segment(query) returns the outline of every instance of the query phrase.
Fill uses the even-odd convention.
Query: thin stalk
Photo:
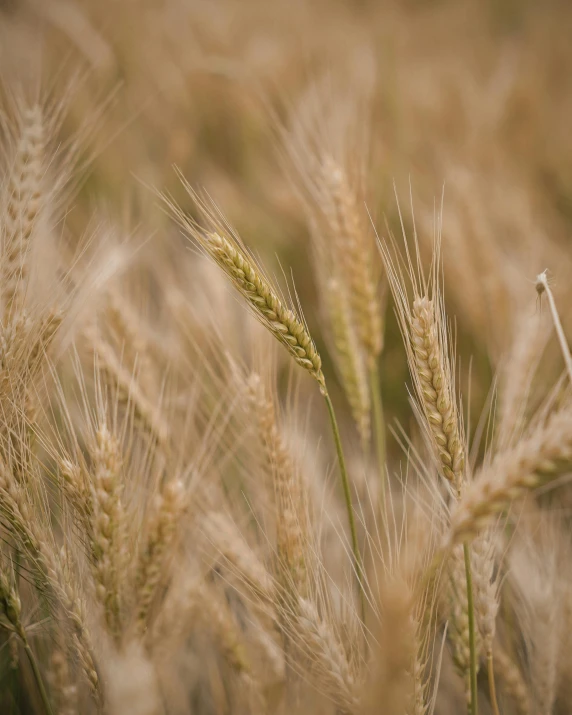
[[[362,565],[357,537],[350,486],[339,430],[335,415],[334,408],[328,393],[326,392],[324,396],[327,405],[336,448],[348,518],[351,537],[352,549],[355,569],[359,587],[362,621],[365,621],[365,600]]]
[[[470,711],[471,715],[478,715],[477,686],[477,664],[476,651],[475,628],[475,621],[473,595],[471,567],[470,562],[470,552],[469,543],[463,545],[465,567],[467,590],[467,602],[469,633],[470,665],[470,694],[471,698],[470,707]]]
[[[572,358],[570,351],[559,316],[551,288],[548,283],[546,271],[538,275],[536,281],[536,289],[539,295],[545,292],[548,299],[550,310],[560,346],[570,380],[572,381]]]
[[[496,688],[495,684],[494,669],[493,654],[492,652],[488,654],[487,659],[488,678],[489,684],[489,694],[492,711],[494,715],[500,715],[496,694]]]
[[[381,501],[382,513],[385,519],[386,507],[386,472],[385,465],[386,453],[385,424],[381,391],[379,369],[376,363],[371,369],[369,374],[373,414],[377,461],[379,476],[381,483]]]
[[[47,715],[54,715],[43,680],[34,655],[27,641],[28,640],[23,640],[23,646],[31,666],[44,707]]]

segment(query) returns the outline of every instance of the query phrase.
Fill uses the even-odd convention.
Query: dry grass
[[[167,1],[139,4],[84,0],[0,2],[0,278],[0,712],[10,715],[156,715],[276,713],[558,715],[572,710],[572,651],[565,636],[572,622],[572,532],[570,527],[572,451],[570,271],[572,55],[567,37],[571,11],[564,4],[442,3]]]

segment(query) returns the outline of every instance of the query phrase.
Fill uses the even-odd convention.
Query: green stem
[[[335,443],[341,476],[351,537],[353,555],[355,570],[357,578],[360,597],[362,621],[365,621],[365,601],[362,565],[358,543],[349,480],[337,421],[335,415],[334,408],[327,391],[324,395],[328,410]]]
[[[28,640],[23,640],[23,646],[31,666],[45,710],[48,715],[54,715],[54,712],[50,704],[47,692],[45,688],[43,680],[34,655],[27,641]]]
[[[477,686],[477,660],[475,634],[475,621],[472,580],[470,557],[470,548],[468,542],[463,545],[465,567],[467,590],[467,602],[469,633],[470,665],[470,694],[471,698],[470,711],[471,715],[478,715]]]
[[[385,466],[386,452],[385,425],[380,380],[379,369],[376,363],[371,369],[369,374],[373,417],[377,460],[377,464],[381,483],[381,500],[382,514],[385,519],[386,507],[386,471]]]
[[[490,652],[487,658],[489,689],[490,699],[493,715],[500,715],[496,694],[496,690],[494,672],[494,667],[493,654],[494,653]]]

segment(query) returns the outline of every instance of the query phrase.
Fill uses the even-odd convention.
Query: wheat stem
[[[31,666],[42,701],[44,707],[47,715],[54,715],[44,683],[35,657],[26,639],[23,642],[23,646]]]
[[[327,406],[333,435],[336,448],[346,507],[351,537],[353,557],[360,596],[360,603],[362,620],[365,621],[365,599],[363,579],[363,572],[353,511],[352,500],[350,486],[339,430],[333,405],[328,393],[324,395]]]
[[[476,647],[474,606],[469,544],[465,543],[463,547],[467,588],[467,604],[469,635],[470,661],[470,694],[471,698],[470,705],[470,711],[471,715],[478,715],[477,674],[477,658]]]
[[[494,673],[494,663],[493,654],[494,653],[490,652],[487,657],[487,664],[489,687],[489,694],[491,706],[494,715],[500,715],[496,694],[495,678]]]
[[[381,484],[381,501],[382,513],[385,519],[386,509],[386,474],[385,465],[386,453],[385,424],[379,372],[378,366],[374,365],[370,371],[370,381],[372,400],[372,407],[374,426],[376,448],[377,462]]]
[[[30,662],[37,685],[45,710],[48,715],[54,715],[47,694],[40,671],[37,664],[35,657],[29,645],[25,629],[21,619],[21,603],[19,595],[5,574],[0,569],[0,609],[10,625],[9,628],[20,640],[27,655]]]

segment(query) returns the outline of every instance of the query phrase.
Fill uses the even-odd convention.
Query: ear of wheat
[[[253,261],[239,244],[238,239],[228,232],[224,236],[224,227],[222,222],[183,180],[189,194],[194,199],[206,223],[216,230],[206,230],[187,217],[181,209],[167,198],[165,200],[181,226],[196,243],[203,248],[222,269],[246,300],[254,315],[287,350],[298,364],[309,372],[318,384],[327,406],[338,459],[351,539],[355,573],[361,602],[362,618],[365,614],[364,575],[352,502],[351,488],[338,425],[332,401],[328,393],[319,355],[305,325],[283,302]]]

